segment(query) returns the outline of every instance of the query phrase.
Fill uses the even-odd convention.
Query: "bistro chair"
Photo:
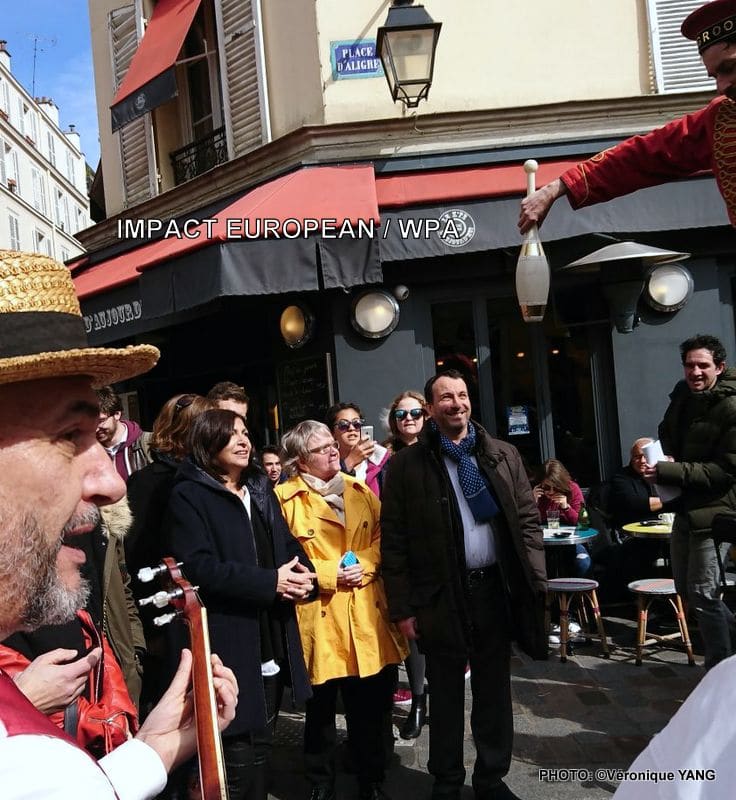
[[[670,578],[648,578],[635,581],[628,584],[628,589],[636,596],[638,615],[636,649],[636,666],[641,666],[644,647],[654,644],[660,644],[678,638],[682,640],[690,666],[696,666],[694,658],[686,619],[681,598],[675,589],[674,580]],[[648,612],[650,605],[656,600],[667,600],[675,612],[678,625],[678,632],[664,635],[655,634],[647,630]]]
[[[722,544],[736,545],[736,514],[720,513],[715,515],[713,519],[711,533],[716,551],[716,555],[718,563],[721,588],[723,594],[729,592],[733,593],[735,588],[734,581],[727,578],[722,551]]]
[[[570,577],[572,578],[553,578],[548,580],[547,585],[546,618],[546,628],[550,630],[551,609],[553,601],[557,601],[559,605],[560,631],[560,659],[562,663],[567,662],[569,634],[569,618],[570,608],[577,602],[582,617],[581,621],[586,628],[585,635],[586,639],[596,639],[600,642],[604,658],[609,658],[610,651],[600,612],[596,590],[599,585],[597,581],[591,579]],[[590,607],[596,623],[597,633],[590,633],[585,605],[586,600]]]

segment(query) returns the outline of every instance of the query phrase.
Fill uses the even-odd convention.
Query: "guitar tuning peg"
[[[161,627],[169,623],[178,615],[174,612],[166,614],[154,618],[153,621],[154,625]]]
[[[168,605],[172,597],[172,593],[162,590],[148,597],[140,599],[138,602],[141,607],[148,605],[153,605],[159,608],[163,608]]]
[[[154,578],[167,570],[166,564],[160,564],[155,567],[145,567],[140,569],[137,574],[138,580],[144,583],[151,582]]]

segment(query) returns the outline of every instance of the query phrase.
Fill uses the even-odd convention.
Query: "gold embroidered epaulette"
[[[732,224],[736,227],[736,102],[726,98],[718,107],[713,130],[713,152],[718,186],[726,204],[729,217]]]

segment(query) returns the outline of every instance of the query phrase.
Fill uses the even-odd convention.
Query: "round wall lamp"
[[[314,330],[314,317],[308,309],[299,305],[290,305],[285,308],[281,314],[279,326],[284,343],[291,349],[298,349],[311,340]]]
[[[644,295],[646,301],[655,311],[668,312],[673,312],[682,308],[690,299],[694,290],[694,283],[692,275],[688,269],[679,264],[665,264],[653,268],[646,277],[646,285]]]
[[[397,326],[400,314],[398,302],[393,295],[384,290],[370,290],[360,294],[353,300],[351,312],[351,322],[354,329],[362,336],[373,339],[382,338],[391,333]]]

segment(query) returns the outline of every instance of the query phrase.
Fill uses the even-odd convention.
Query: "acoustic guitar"
[[[193,697],[198,748],[199,775],[202,800],[229,800],[222,751],[222,743],[217,718],[217,706],[212,671],[207,612],[196,591],[197,587],[193,587],[181,572],[181,563],[170,557],[164,557],[158,566],[139,570],[138,577],[141,582],[149,582],[158,577],[162,579],[163,590],[139,601],[140,606],[151,605],[161,609],[171,604],[175,611],[155,618],[153,623],[159,626],[165,625],[178,616],[182,616],[188,627],[193,658],[192,671]]]

